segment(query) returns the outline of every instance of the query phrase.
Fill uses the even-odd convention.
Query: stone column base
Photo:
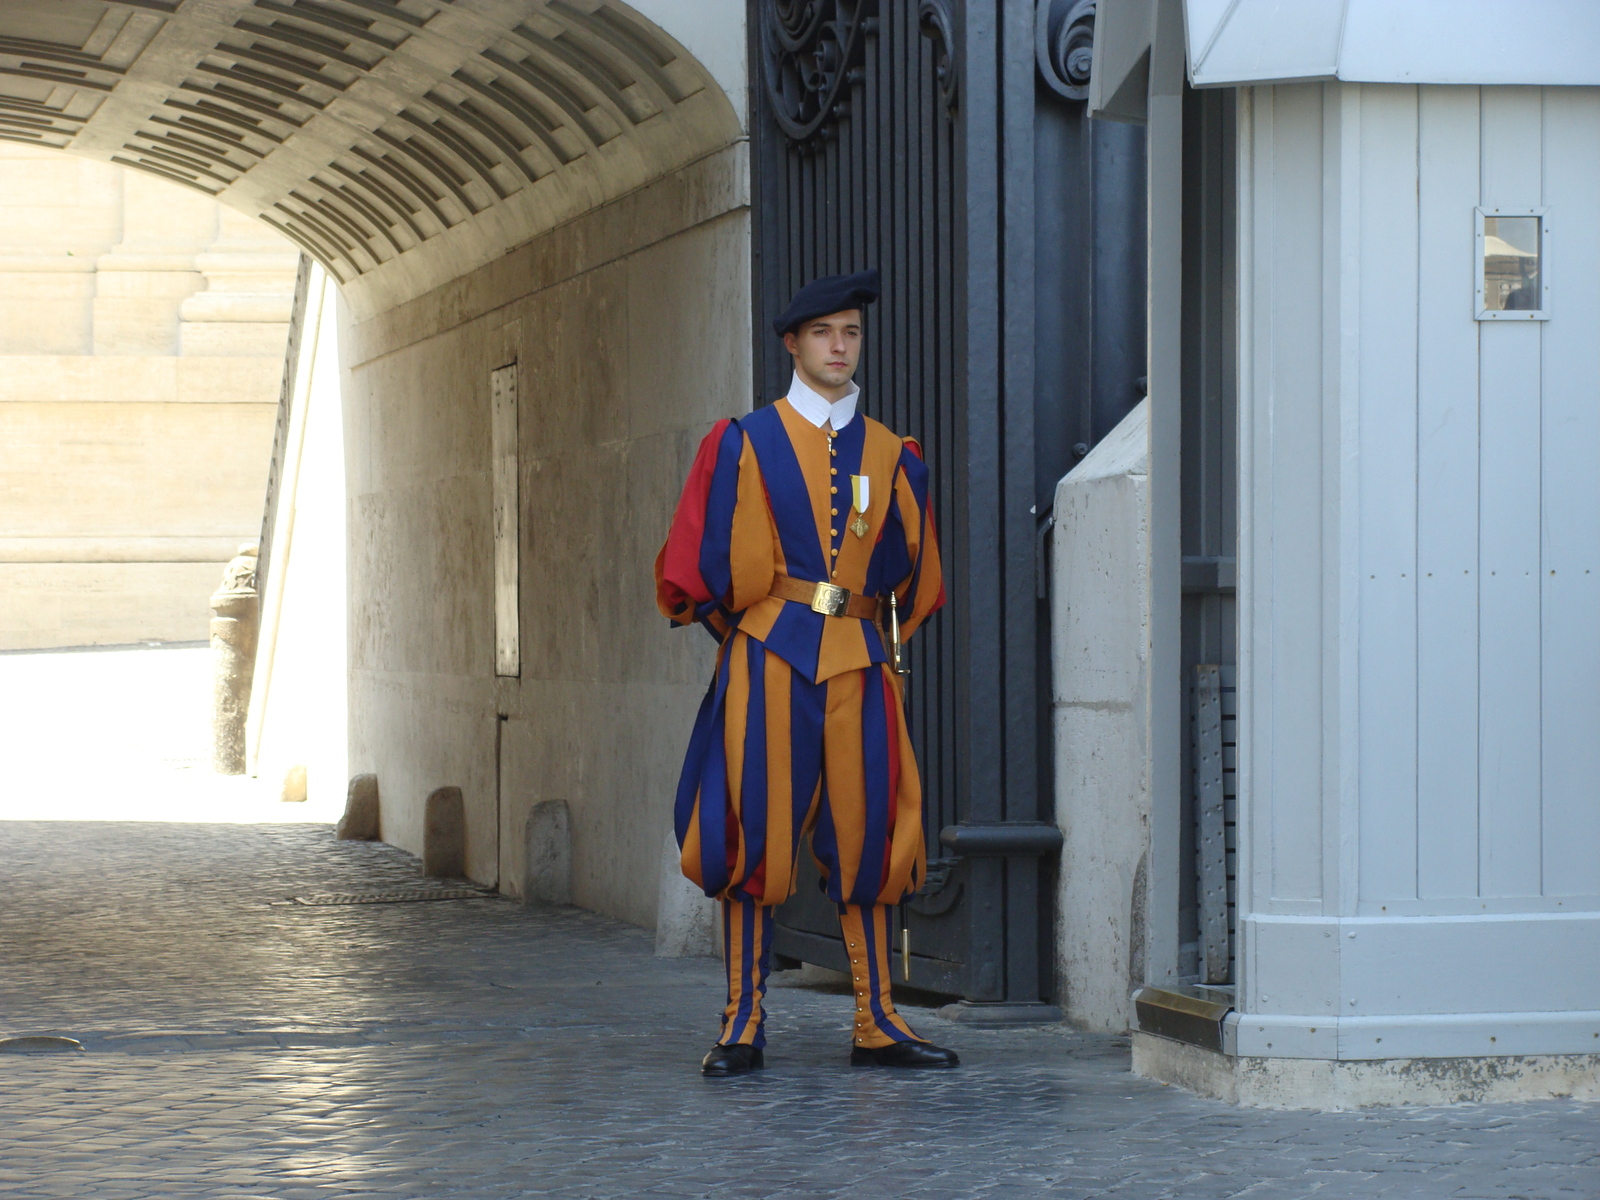
[[[1339,1060],[1232,1056],[1136,1030],[1132,1035],[1133,1073],[1225,1102],[1247,1107],[1341,1111],[1390,1106],[1505,1102],[1562,1098],[1600,1101],[1600,1055],[1559,1055],[1361,1060]]]

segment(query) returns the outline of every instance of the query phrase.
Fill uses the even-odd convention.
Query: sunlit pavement
[[[0,819],[243,822],[337,821],[337,808],[280,801],[281,780],[215,776],[211,769],[211,661],[209,648],[184,646],[40,653],[0,653]]]
[[[705,1081],[696,1072],[720,1007],[719,966],[708,960],[657,960],[649,933],[573,909],[528,909],[496,897],[354,905],[319,901],[423,887],[416,861],[389,846],[347,843],[247,780],[218,780],[207,767],[203,649],[71,655],[0,656],[7,758],[0,859],[0,1033],[72,1036],[83,1052],[0,1056],[0,1196],[69,1198],[554,1197],[1175,1198],[1468,1198],[1593,1200],[1600,1195],[1600,1107],[1567,1102],[1328,1115],[1236,1110],[1129,1077],[1125,1043],[1056,1029],[979,1033],[913,1009],[913,1023],[966,1056],[962,1070],[916,1076],[848,1068],[849,998],[782,978],[772,992],[768,1070],[746,1079]]]

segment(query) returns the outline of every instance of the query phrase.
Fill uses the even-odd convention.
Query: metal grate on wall
[[[1190,721],[1195,853],[1194,869],[1198,908],[1198,974],[1200,983],[1219,985],[1236,981],[1238,816],[1237,761],[1237,668],[1210,664],[1195,667],[1190,689]]]

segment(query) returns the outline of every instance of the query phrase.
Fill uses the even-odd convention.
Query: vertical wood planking
[[[1323,89],[1316,84],[1278,86],[1259,94],[1271,100],[1269,192],[1257,198],[1262,210],[1271,209],[1266,243],[1271,295],[1269,376],[1259,382],[1271,405],[1270,542],[1271,651],[1267,675],[1271,709],[1271,895],[1273,902],[1316,901],[1322,896],[1323,610],[1321,582],[1323,565],[1322,314],[1323,152]]]
[[[1541,879],[1541,618],[1540,589],[1541,321],[1480,322],[1480,895],[1492,897],[1539,895]],[[1499,87],[1482,91],[1482,202],[1485,207],[1537,207],[1542,201],[1542,103],[1539,89]]]
[[[1543,325],[1542,418],[1543,559],[1542,564],[1542,819],[1543,895],[1600,898],[1600,90],[1553,88],[1544,93],[1544,204],[1548,206],[1551,319]]]
[[[1474,212],[1480,197],[1480,104],[1478,88],[1420,88],[1417,397],[1417,805],[1418,895],[1424,898],[1475,897],[1478,886],[1478,480],[1479,433],[1475,283]]]
[[[1359,321],[1360,650],[1359,654],[1360,896],[1364,899],[1414,898],[1416,886],[1417,654],[1416,625],[1417,305],[1417,88],[1366,84],[1361,88]]]

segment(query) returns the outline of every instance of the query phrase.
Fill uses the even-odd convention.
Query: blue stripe
[[[727,982],[727,1004],[725,1008],[719,1040],[722,1045],[731,1043],[730,1024],[727,1014],[727,1007],[731,1007],[739,994],[741,984],[740,977],[731,956],[732,939],[731,934],[732,927],[731,916],[733,904],[725,898],[721,902],[723,922],[723,946],[722,950]]]
[[[925,509],[927,505],[930,479],[930,471],[926,462],[908,448],[903,448],[898,463],[899,469],[903,471],[910,486],[919,509]]]
[[[782,658],[808,679],[814,679],[817,673],[823,624],[828,618],[817,612],[804,603],[785,602],[764,641],[768,649]]]
[[[677,788],[674,807],[674,831],[680,850],[684,845],[693,815],[695,798],[699,790],[705,764],[707,748],[713,731],[713,716],[717,686],[717,677],[715,673],[700,704],[693,728]]]
[[[901,465],[917,505],[916,519],[919,529],[919,547],[924,547],[928,536],[927,519],[929,480],[929,471],[925,462],[908,449],[902,449]],[[915,604],[921,580],[922,566],[925,556],[920,552],[912,570],[911,581],[907,592],[906,605],[908,610]]]
[[[753,900],[740,897],[738,904],[738,917],[742,931],[740,960],[738,970],[738,989],[740,1002],[730,1029],[729,1042],[738,1042],[742,1037],[749,1023],[754,1007],[755,989],[752,985],[752,969],[755,964],[752,954],[752,941],[755,930],[755,914],[756,906]]]
[[[755,1036],[752,1040],[752,1045],[764,1048],[765,1042],[764,1028],[766,1013],[764,1002],[767,992],[770,963],[770,956],[774,922],[773,909],[769,906],[758,906],[761,934],[761,952],[757,961],[758,973],[757,994],[761,1001],[761,1013]]]
[[[889,773],[888,734],[882,676],[879,669],[861,672],[863,695],[861,710],[865,787],[865,825],[862,854],[852,893],[852,900],[863,905],[874,904],[882,884],[884,853],[888,843],[888,817],[893,798],[889,796]]]
[[[758,458],[789,575],[806,580],[819,581],[828,578],[828,570],[824,563],[809,492],[792,444],[777,407],[772,404],[739,421]]]
[[[836,832],[833,824],[826,777],[822,779],[819,809],[812,836],[812,851],[826,877],[820,881],[824,892],[831,901],[838,903],[843,901],[840,868]]]
[[[747,638],[747,659],[749,678],[749,698],[747,707],[744,762],[741,786],[741,822],[745,848],[744,875],[738,882],[743,883],[765,856],[768,795],[767,764],[767,727],[765,697],[765,649],[759,641]]]
[[[699,554],[699,566],[702,577],[713,597],[718,600],[727,600],[731,591],[731,533],[735,506],[737,501],[739,468],[743,439],[738,422],[730,422],[721,439],[707,499],[706,518]]]
[[[899,479],[892,479],[888,512],[866,574],[865,590],[868,595],[885,596],[890,588],[911,573],[912,567],[899,495],[892,485]]]
[[[791,671],[790,743],[792,791],[791,862],[796,861],[805,820],[821,774],[823,738],[827,685],[813,683],[798,672]]]
[[[725,889],[729,881],[726,847],[727,787],[727,769],[725,740],[726,720],[726,695],[729,678],[729,655],[724,651],[718,668],[711,731],[705,751],[705,762],[700,777],[699,796],[699,816],[702,888],[709,897]]]
[[[887,925],[887,905],[862,905],[862,923],[865,933],[870,990],[869,995],[869,1005],[875,1024],[881,1032],[899,1042],[914,1040],[893,1025],[882,1006],[879,995],[879,948],[882,938],[877,927],[878,916],[883,913]]]

